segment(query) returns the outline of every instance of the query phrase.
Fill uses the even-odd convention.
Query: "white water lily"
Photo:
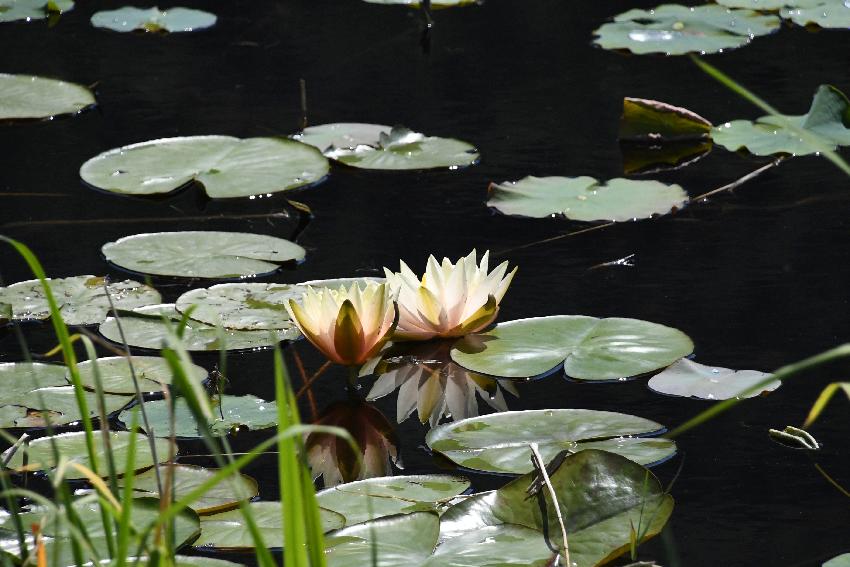
[[[405,340],[426,340],[436,337],[458,337],[483,329],[495,319],[502,298],[506,292],[516,271],[515,267],[507,276],[508,262],[504,262],[488,274],[489,251],[484,253],[479,267],[474,249],[468,256],[461,258],[454,264],[446,257],[440,264],[433,255],[428,258],[425,274],[420,279],[402,260],[399,273],[394,273],[384,267],[388,283],[397,297],[399,319],[394,338]]]

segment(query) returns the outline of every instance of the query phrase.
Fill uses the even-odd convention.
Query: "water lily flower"
[[[308,287],[300,302],[290,299],[285,305],[292,319],[306,338],[333,362],[348,366],[359,366],[378,353],[391,336],[395,319],[395,307],[387,285],[383,283],[368,282],[361,288],[361,282],[354,282],[347,290],[343,285],[337,289]]]
[[[509,262],[505,261],[488,274],[489,251],[484,253],[479,267],[476,258],[476,250],[460,259],[454,264],[446,257],[440,265],[433,255],[429,257],[425,273],[421,279],[402,261],[400,272],[394,273],[385,268],[386,277],[393,292],[397,294],[399,319],[394,338],[405,340],[426,340],[436,337],[459,337],[483,329],[496,318],[500,302],[507,290],[515,273],[516,268],[506,276]]]

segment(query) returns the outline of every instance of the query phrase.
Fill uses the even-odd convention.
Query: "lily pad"
[[[205,492],[203,497],[192,504],[191,508],[200,515],[212,514],[229,510],[237,507],[239,500],[249,500],[257,496],[259,492],[257,481],[246,475],[240,474],[222,482]],[[167,474],[172,473],[174,499],[179,500],[201,485],[218,472],[218,470],[195,466],[182,465],[159,465],[160,477],[165,479]],[[159,498],[155,469],[153,468],[134,476],[133,490],[137,492],[139,497],[149,496]],[[123,489],[125,480],[118,478],[118,487]]]
[[[182,231],[136,234],[105,244],[101,250],[107,260],[124,269],[139,273],[173,277],[222,279],[254,277],[271,273],[279,269],[282,263],[304,260],[306,252],[302,247],[285,239],[259,234],[235,232],[205,231]]]
[[[180,313],[176,310],[173,304],[161,304],[136,309],[131,312],[126,312],[120,317],[121,327],[120,331],[116,318],[110,317],[99,326],[98,330],[106,338],[117,343],[123,343],[121,331],[129,346],[158,350],[162,348],[169,333],[169,328],[175,328],[181,319]],[[296,340],[300,335],[297,330],[263,331],[244,331],[219,328],[189,319],[182,335],[182,344],[188,351],[203,351],[234,350],[268,348],[283,340]]]
[[[0,22],[4,22],[24,20],[28,21],[47,18],[50,14],[60,14],[73,9],[75,3],[71,0],[0,0]]]
[[[220,325],[229,329],[252,330],[295,330],[285,306],[289,299],[300,299],[302,294],[306,290],[305,286],[285,284],[244,283],[227,283],[213,286],[209,288],[194,289],[180,296],[174,306],[181,314],[194,305],[190,318],[211,325]]]
[[[650,180],[633,180],[618,178],[602,183],[591,177],[536,177],[530,176],[517,181],[491,185],[488,206],[495,208],[504,214],[541,218],[552,216],[563,216],[571,220],[586,221],[604,220],[618,222],[665,214],[683,207],[688,201],[687,193],[678,185],[669,185]]]
[[[111,308],[110,299],[116,309],[129,309],[158,303],[162,300],[160,294],[151,287],[132,280],[110,283],[105,286],[106,280],[102,277],[85,275],[65,278],[47,279],[64,321],[67,325],[88,325],[99,324],[105,320]],[[0,303],[11,304],[13,319],[21,321],[46,319],[51,316],[46,296],[39,280],[28,280],[15,283],[7,287],[0,287]]]
[[[676,451],[675,443],[666,439],[644,437],[662,432],[665,426],[647,419],[620,413],[580,409],[514,411],[482,416],[443,425],[433,429],[426,435],[426,442],[431,449],[444,455],[458,465],[471,469],[496,473],[522,474],[532,470],[529,443],[538,443],[542,458],[548,463],[561,451],[577,452],[587,449],[598,449],[617,453],[643,465],[653,464],[671,457]]]
[[[694,52],[705,54],[718,52],[747,45],[753,38],[774,32],[779,28],[781,21],[777,16],[744,9],[732,9],[712,4],[690,7],[673,4],[665,4],[650,10],[633,9],[617,15],[612,22],[605,24],[593,32],[597,35],[595,43],[606,49],[624,49],[636,54],[659,53],[678,55]]]
[[[304,143],[312,145],[323,151],[327,157],[357,168],[387,170],[415,170],[439,168],[455,169],[475,164],[480,156],[474,146],[460,140],[427,136],[400,126],[389,127],[378,125],[350,123],[346,124],[329,124],[312,127],[292,137]]]
[[[120,32],[126,32],[138,30],[148,32],[189,32],[210,27],[214,25],[217,19],[215,15],[208,12],[180,7],[175,7],[160,11],[157,7],[145,9],[130,7],[124,7],[116,10],[100,11],[95,13],[91,18],[91,24],[96,27],[104,28]]]
[[[66,457],[69,461],[78,463],[90,469],[95,470],[88,458],[86,443],[85,432],[72,432],[38,438],[19,448],[10,459],[7,466],[14,471],[20,471],[24,465],[24,456],[27,456],[27,470],[45,470],[56,466],[54,451],[61,457]],[[134,470],[138,471],[153,466],[157,461],[152,454],[147,437],[138,433],[134,434],[126,431],[110,431],[109,436],[109,447],[116,469],[116,474],[121,475],[129,471],[124,470],[132,435],[136,435],[135,444]],[[92,437],[98,462],[97,474],[106,477],[108,473],[105,454],[107,449],[103,442],[103,435],[97,434]],[[157,457],[159,462],[166,462],[172,454],[176,454],[176,448],[166,439],[157,439],[155,443]],[[66,472],[65,479],[82,479],[85,475],[70,467]],[[8,450],[1,456],[5,460],[10,450]]]
[[[470,484],[466,478],[443,475],[418,475],[377,478],[348,483],[324,490],[317,494],[318,505],[323,508],[336,512],[345,518],[345,526],[350,526],[381,517],[425,511],[436,511],[440,505],[444,505],[469,488]]]
[[[251,395],[239,396],[223,395],[212,398],[214,420],[209,425],[212,433],[220,436],[225,435],[238,428],[253,430],[266,429],[277,425],[277,410],[274,402],[268,402]],[[146,415],[154,430],[154,435],[158,437],[169,437],[171,429],[169,408],[167,400],[153,400],[144,403]],[[179,438],[200,438],[202,434],[191,412],[183,399],[177,398],[174,411],[175,436]],[[122,412],[118,417],[123,423],[130,424],[133,420],[132,413],[139,411],[137,405]],[[140,415],[139,424],[143,423]]]
[[[850,567],[850,553],[846,553],[831,559],[823,564],[822,567]]]
[[[799,116],[785,116],[781,118],[769,115],[761,117],[754,122],[743,120],[735,120],[715,127],[712,134],[714,142],[732,151],[744,149],[755,155],[789,154],[794,155],[804,155],[816,153],[826,148],[834,149],[838,146],[850,145],[850,103],[844,93],[831,85],[821,85],[818,89],[807,114]],[[786,126],[786,121],[805,131],[807,136],[802,136],[796,131]]]
[[[782,18],[792,21],[801,26],[816,26],[829,29],[850,29],[850,9],[844,0],[788,0],[782,8],[780,14]]]
[[[664,394],[710,400],[722,400],[741,397],[740,394],[769,377],[769,373],[752,370],[734,370],[703,365],[687,359],[682,359],[650,379],[648,385],[652,390]],[[776,390],[782,383],[775,381],[761,391],[751,393],[744,397],[751,398],[757,396],[764,392]]]
[[[194,136],[154,140],[116,148],[98,155],[84,163],[80,169],[80,175],[85,182],[98,189],[122,194],[143,195],[169,193],[194,181],[203,185],[208,196],[212,198],[231,198],[269,194],[316,183],[327,175],[329,168],[328,160],[310,146],[282,138],[252,138],[242,139],[226,136]]]
[[[201,517],[201,534],[194,546],[198,547],[237,551],[253,549],[254,543],[239,509]],[[271,548],[283,548],[283,535],[282,502],[257,501],[249,504],[250,511],[259,531],[262,535],[267,546]],[[344,524],[344,518],[337,513],[319,508],[320,512],[322,527],[325,532],[341,528]]]
[[[654,100],[625,97],[623,103],[623,113],[621,117],[618,138],[622,140],[659,142],[660,141],[689,141],[702,140],[710,137],[712,125],[708,120],[690,110]]]
[[[467,369],[499,377],[526,378],[543,375],[563,364],[565,375],[582,380],[618,380],[663,368],[692,352],[693,344],[689,337],[677,329],[641,320],[618,318],[599,319],[585,316],[560,315],[511,321],[498,324],[494,329],[480,334],[469,335],[456,343],[451,352],[452,359]]]
[[[163,390],[162,385],[170,385],[172,381],[172,374],[167,361],[161,357],[135,356],[129,359],[125,357],[109,357],[97,359],[97,368],[99,372],[101,385],[104,392],[116,394],[136,394],[133,378],[133,371],[141,392],[153,392]],[[95,378],[94,365],[90,360],[77,364],[83,386],[95,391]],[[189,372],[190,377],[202,382],[208,378],[208,372],[203,368],[193,364]]]
[[[0,73],[0,120],[35,119],[49,118],[66,114],[75,114],[95,104],[95,98],[89,89],[78,84],[37,76],[4,74]],[[4,21],[3,17],[16,8],[3,12],[3,0],[0,0],[0,22]]]

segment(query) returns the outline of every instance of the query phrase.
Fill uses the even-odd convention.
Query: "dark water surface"
[[[0,26],[0,72],[46,75],[97,86],[98,108],[73,119],[0,126],[0,232],[30,244],[52,277],[107,273],[119,279],[127,275],[106,265],[98,250],[103,243],[131,233],[164,230],[241,230],[289,237],[297,219],[221,219],[222,215],[256,215],[284,209],[286,196],[309,204],[316,216],[298,241],[309,250],[306,263],[263,280],[285,282],[374,273],[403,259],[419,270],[429,253],[456,258],[476,246],[521,267],[502,306],[500,320],[555,314],[634,317],[678,327],[694,338],[697,361],[726,367],[770,370],[847,341],[850,334],[850,195],[848,179],[823,159],[796,158],[735,191],[661,219],[634,223],[508,252],[503,251],[581,227],[563,220],[507,218],[485,207],[487,183],[537,175],[589,175],[604,179],[623,175],[616,133],[623,96],[654,98],[693,109],[716,123],[761,113],[701,73],[687,58],[629,57],[591,47],[591,30],[629,6],[652,7],[655,3],[606,0],[489,0],[484,6],[438,12],[428,54],[420,46],[421,21],[417,12],[347,0],[183,2],[219,14],[219,24],[208,32],[160,37],[111,33],[88,26],[93,11],[118,7],[118,2],[83,1],[51,30],[42,22]],[[668,566],[819,566],[825,559],[850,550],[850,503],[813,468],[816,461],[840,483],[850,487],[847,400],[836,400],[812,431],[825,447],[815,458],[770,442],[766,429],[800,423],[823,385],[848,376],[843,364],[791,381],[769,397],[754,400],[679,439],[680,456],[653,470],[667,483],[685,460],[673,492],[677,507],[664,535],[641,548],[641,556]],[[298,78],[307,79],[310,123],[354,121],[405,125],[430,134],[466,139],[481,148],[481,164],[461,171],[369,172],[335,166],[325,184],[265,199],[208,201],[196,187],[159,200],[134,199],[93,191],[78,180],[78,165],[101,151],[128,143],[179,135],[214,134],[257,136],[294,133],[300,122]],[[850,93],[850,32],[811,32],[786,28],[743,49],[707,58],[788,113],[804,113],[818,84],[831,83]],[[508,397],[511,409],[579,407],[632,413],[674,426],[708,406],[703,402],[659,396],[648,390],[643,379],[621,384],[574,384],[557,375],[519,386],[521,398]],[[731,181],[766,162],[715,149],[708,157],[682,170],[657,176],[696,195]],[[273,398],[270,352],[231,355],[231,391]],[[414,417],[399,427],[407,473],[439,472],[438,465],[421,447],[425,430]],[[6,283],[31,278],[23,262],[5,246],[0,249],[0,274]],[[316,384],[320,406],[345,397],[341,370]],[[277,498],[275,465],[269,460],[247,471],[261,480],[263,498]],[[34,353],[53,346],[49,325],[29,325],[24,330]],[[22,358],[13,333],[0,331],[0,361]],[[476,489],[496,488],[504,478],[473,474]],[[168,301],[188,287],[155,280]],[[634,254],[635,266],[590,267]],[[305,342],[297,346],[313,368],[321,362]],[[394,394],[376,404],[395,419]],[[211,369],[215,355],[196,359]]]

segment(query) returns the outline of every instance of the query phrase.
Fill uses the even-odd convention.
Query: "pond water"
[[[201,33],[151,37],[92,29],[87,20],[96,9],[119,7],[117,2],[84,2],[50,29],[44,23],[3,24],[0,42],[2,72],[51,76],[97,86],[98,108],[75,118],[0,126],[0,232],[31,245],[51,277],[105,273],[121,280],[127,275],[104,263],[99,246],[131,233],[166,230],[236,230],[290,237],[298,223],[284,199],[306,202],[316,215],[297,240],[309,251],[305,263],[259,281],[292,282],[321,278],[375,275],[403,259],[417,270],[431,253],[457,258],[475,247],[521,268],[501,306],[500,321],[553,314],[631,317],[678,327],[693,339],[698,362],[726,367],[771,370],[845,342],[850,334],[850,232],[848,179],[823,158],[794,158],[737,189],[671,215],[530,246],[525,245],[585,226],[560,219],[510,218],[487,209],[487,184],[532,175],[588,175],[606,180],[623,174],[617,131],[623,96],[650,98],[690,108],[716,123],[763,114],[701,72],[686,58],[626,56],[592,47],[592,30],[624,8],[617,1],[489,0],[482,6],[437,11],[428,49],[422,47],[420,14],[405,9],[339,0],[232,2],[183,2],[218,14],[218,25]],[[653,469],[665,484],[682,468],[672,491],[677,506],[664,534],[641,547],[641,555],[668,567],[732,565],[815,566],[848,549],[849,502],[814,469],[817,462],[843,486],[850,486],[845,399],[835,402],[811,431],[825,447],[814,456],[772,443],[766,430],[800,422],[825,384],[848,376],[846,363],[798,377],[767,397],[757,398],[678,439],[680,455]],[[329,179],[317,186],[266,198],[210,201],[196,188],[159,199],[136,199],[93,191],[79,181],[78,165],[95,154],[124,144],[177,135],[222,134],[244,137],[294,133],[301,124],[299,81],[307,81],[309,123],[344,122],[399,123],[430,134],[469,140],[481,150],[481,164],[457,171],[375,172],[333,166]],[[831,83],[850,93],[848,32],[813,32],[787,27],[742,49],[706,58],[787,113],[803,114],[818,84]],[[518,386],[520,397],[506,396],[510,409],[585,408],[625,412],[675,426],[707,407],[706,402],[657,395],[646,387],[646,378],[611,384],[574,383],[557,374]],[[650,177],[682,186],[693,196],[724,185],[767,162],[716,148],[695,165]],[[274,398],[270,352],[230,355],[230,392]],[[405,473],[442,472],[441,465],[423,449],[425,429],[414,417],[398,426]],[[320,407],[345,397],[343,369],[335,369],[313,387]],[[31,278],[23,262],[7,246],[0,249],[0,275],[6,283]],[[278,497],[272,458],[246,469],[259,480],[263,499]],[[54,345],[48,324],[24,327],[31,351],[43,352]],[[0,361],[20,360],[21,351],[14,333],[0,330]],[[191,287],[180,282],[156,280],[155,284],[169,302]],[[505,478],[470,473],[477,490],[501,487]],[[322,359],[303,341],[296,346],[311,369]],[[391,421],[395,419],[395,394],[375,402]],[[195,360],[209,369],[218,361],[213,353]],[[237,447],[249,447],[256,436],[236,437]],[[599,266],[631,255],[633,264]],[[655,2],[635,1],[632,6],[652,8]]]

